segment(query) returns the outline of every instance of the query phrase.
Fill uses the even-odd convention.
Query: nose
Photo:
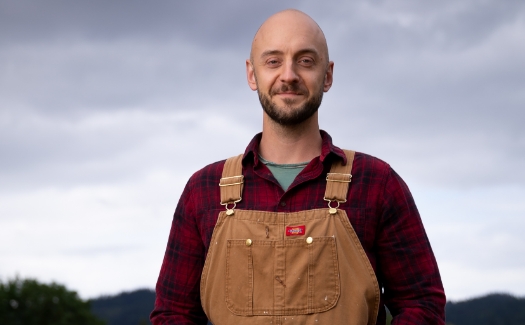
[[[281,82],[285,83],[290,84],[298,82],[299,78],[298,74],[296,72],[296,68],[293,63],[285,63],[287,64],[283,64],[280,78]]]

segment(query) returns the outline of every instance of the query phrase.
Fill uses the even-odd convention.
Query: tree
[[[15,278],[6,282],[5,284],[0,281],[0,324],[5,325],[67,325],[71,324],[80,325],[103,325],[105,323],[94,316],[91,312],[89,303],[80,299],[76,292],[67,290],[65,286],[54,283],[49,284],[42,284],[33,279],[23,279]]]

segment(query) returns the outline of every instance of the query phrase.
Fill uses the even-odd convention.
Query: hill
[[[508,294],[490,294],[490,295],[459,302],[448,302],[446,306],[447,322],[454,325],[520,325],[525,324],[525,298],[518,298]]]
[[[446,308],[447,320],[447,325],[521,325],[525,324],[525,298],[520,298],[505,294],[490,294],[490,295],[457,302],[447,302]],[[149,315],[153,308],[155,297],[155,291],[148,289],[141,289],[135,291],[122,293],[115,296],[106,296],[91,300],[91,307],[93,314],[106,321],[107,325],[141,325],[150,324],[149,319]]]
[[[107,325],[143,325],[150,324],[149,319],[149,315],[153,309],[155,297],[155,292],[150,289],[141,289],[130,292],[124,292],[114,296],[105,296],[95,299],[90,300],[92,312],[99,318],[105,321]]]

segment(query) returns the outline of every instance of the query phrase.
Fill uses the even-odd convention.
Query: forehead
[[[308,17],[296,16],[294,17],[272,17],[263,24],[255,36],[252,46],[252,57],[256,59],[267,53],[274,53],[293,54],[301,52],[316,52],[319,56],[323,57],[327,55],[326,42],[322,32],[315,22]]]

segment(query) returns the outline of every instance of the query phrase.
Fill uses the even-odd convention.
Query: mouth
[[[300,85],[296,84],[290,84],[292,85],[285,84],[283,84],[279,86],[272,89],[271,93],[274,93],[270,95],[289,96],[299,96],[304,95],[305,92]]]
[[[302,96],[303,94],[299,92],[295,92],[290,91],[286,92],[278,92],[273,95],[276,95],[282,97],[293,97]]]

